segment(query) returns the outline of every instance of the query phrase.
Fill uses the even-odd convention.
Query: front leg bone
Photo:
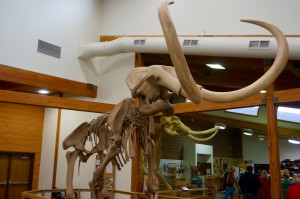
[[[102,199],[109,198],[108,194],[103,190],[104,186],[104,177],[105,169],[109,162],[116,158],[116,155],[121,152],[121,150],[119,146],[114,143],[111,145],[110,145],[108,149],[105,157],[103,161],[100,165],[98,169],[94,172],[93,177],[93,178],[89,183],[89,185],[93,193],[93,198],[96,199]]]

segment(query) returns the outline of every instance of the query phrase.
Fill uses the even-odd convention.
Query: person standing
[[[283,175],[282,188],[281,186],[282,190],[282,199],[286,199],[286,193],[288,188],[290,184],[289,178],[290,177],[286,174]]]
[[[246,171],[239,179],[238,184],[240,188],[240,192],[242,193],[243,197],[243,199],[256,199],[256,195],[258,191],[261,187],[261,184],[258,178],[254,173],[253,175],[253,166],[251,165],[247,165]]]
[[[300,180],[298,176],[293,176],[292,181],[292,185],[288,187],[286,195],[286,199],[299,199],[300,197]]]
[[[270,182],[268,178],[268,174],[266,170],[264,170],[260,173],[262,174],[258,177],[261,184],[261,189],[259,189],[257,194],[257,198],[262,199],[271,199],[270,186]]]
[[[227,173],[228,174],[224,176],[225,184],[226,185],[225,188],[225,192],[224,199],[228,199],[229,195],[230,197],[230,199],[234,199],[235,187],[235,174],[236,168],[233,166],[232,166]]]

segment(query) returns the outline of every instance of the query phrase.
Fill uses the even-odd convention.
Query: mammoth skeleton
[[[67,198],[74,198],[73,187],[73,174],[75,161],[79,156],[81,161],[85,162],[92,154],[97,153],[100,158],[100,166],[94,173],[93,178],[89,183],[94,199],[109,198],[104,186],[104,182],[105,168],[110,161],[116,164],[118,169],[131,157],[135,155],[132,142],[132,136],[134,132],[136,133],[140,146],[145,149],[145,154],[148,160],[149,176],[147,183],[147,191],[153,195],[159,188],[158,181],[155,175],[156,164],[155,155],[155,145],[152,138],[155,133],[155,129],[153,116],[160,112],[167,116],[171,116],[175,110],[168,100],[173,93],[189,99],[193,102],[197,104],[203,100],[213,102],[231,102],[243,99],[255,94],[268,86],[277,78],[284,68],[288,60],[288,46],[284,35],[278,28],[272,25],[261,21],[247,20],[242,21],[258,25],[270,31],[276,39],[278,46],[278,52],[271,68],[260,78],[250,85],[239,90],[228,92],[216,92],[210,91],[195,83],[190,72],[179,42],[177,34],[168,10],[168,5],[174,2],[164,1],[160,6],[158,12],[160,21],[166,42],[174,67],[170,66],[155,65],[147,67],[140,67],[132,69],[128,74],[126,78],[127,85],[131,92],[132,97],[121,101],[110,113],[106,113],[89,123],[84,123],[72,132],[63,142],[63,149],[72,147],[76,150],[67,153],[68,168],[67,173]],[[89,151],[84,146],[88,138],[93,138],[93,148]],[[138,98],[138,107],[136,102],[134,98]]]

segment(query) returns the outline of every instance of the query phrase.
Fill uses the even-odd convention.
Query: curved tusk
[[[210,134],[216,131],[217,130],[218,132],[219,128],[218,127],[214,127],[212,128],[207,130],[201,131],[196,131],[190,130],[189,129],[188,134],[193,135],[203,135]]]
[[[200,86],[196,84],[191,74],[185,58],[181,48],[175,28],[168,11],[168,1],[166,0],[160,5],[158,13],[160,21],[169,51],[175,70],[181,85],[183,89],[180,93],[186,95],[196,104],[201,103],[201,99],[208,101],[215,102],[230,102],[240,100],[248,97],[257,93],[261,90],[264,89],[274,82],[279,75],[285,67],[288,60],[288,53],[289,53],[287,41],[283,33],[275,26],[265,22],[252,20],[241,20],[244,22],[252,23],[260,26],[268,30],[272,33],[276,40],[278,45],[278,51],[276,57],[272,66],[263,76],[253,83],[246,87],[235,91],[227,92],[215,92],[204,89]]]
[[[208,137],[206,138],[198,138],[192,135],[188,134],[187,137],[196,142],[200,142],[207,141],[213,138],[218,132],[219,128],[216,128],[214,133]]]
[[[186,94],[193,102],[197,104],[201,102],[201,93],[198,86],[195,82],[192,76],[187,63],[180,45],[176,31],[168,10],[168,5],[174,3],[166,0],[159,6],[158,13],[160,21],[165,38],[169,53],[177,75],[181,85]]]
[[[178,117],[174,116],[172,116],[177,118],[174,120],[169,121],[168,124],[165,124],[165,131],[167,128],[167,134],[172,136],[176,136],[179,134],[175,131],[180,131],[184,133],[184,135],[190,134],[191,135],[204,135],[213,133],[215,130],[219,129],[218,127],[214,127],[210,129],[201,131],[194,131],[192,130],[183,123],[182,122]],[[171,130],[170,127],[173,127]]]
[[[287,41],[283,33],[275,26],[265,22],[252,20],[241,20],[241,21],[258,25],[270,31],[276,39],[278,47],[278,51],[275,59],[272,66],[265,74],[256,81],[248,86],[238,90],[229,92],[214,92],[204,89],[200,90],[203,96],[203,100],[214,102],[230,102],[240,100],[248,97],[257,93],[261,90],[264,89],[273,83],[283,70],[287,64],[289,51]]]

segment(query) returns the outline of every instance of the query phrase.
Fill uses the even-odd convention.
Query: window
[[[295,108],[291,108],[280,106],[279,105],[277,112],[277,119],[280,120],[291,122],[300,123],[300,109]]]
[[[247,115],[254,116],[258,116],[258,114],[259,106],[256,106],[252,107],[240,108],[232,109],[228,109],[224,110],[227,112],[236,113]]]

